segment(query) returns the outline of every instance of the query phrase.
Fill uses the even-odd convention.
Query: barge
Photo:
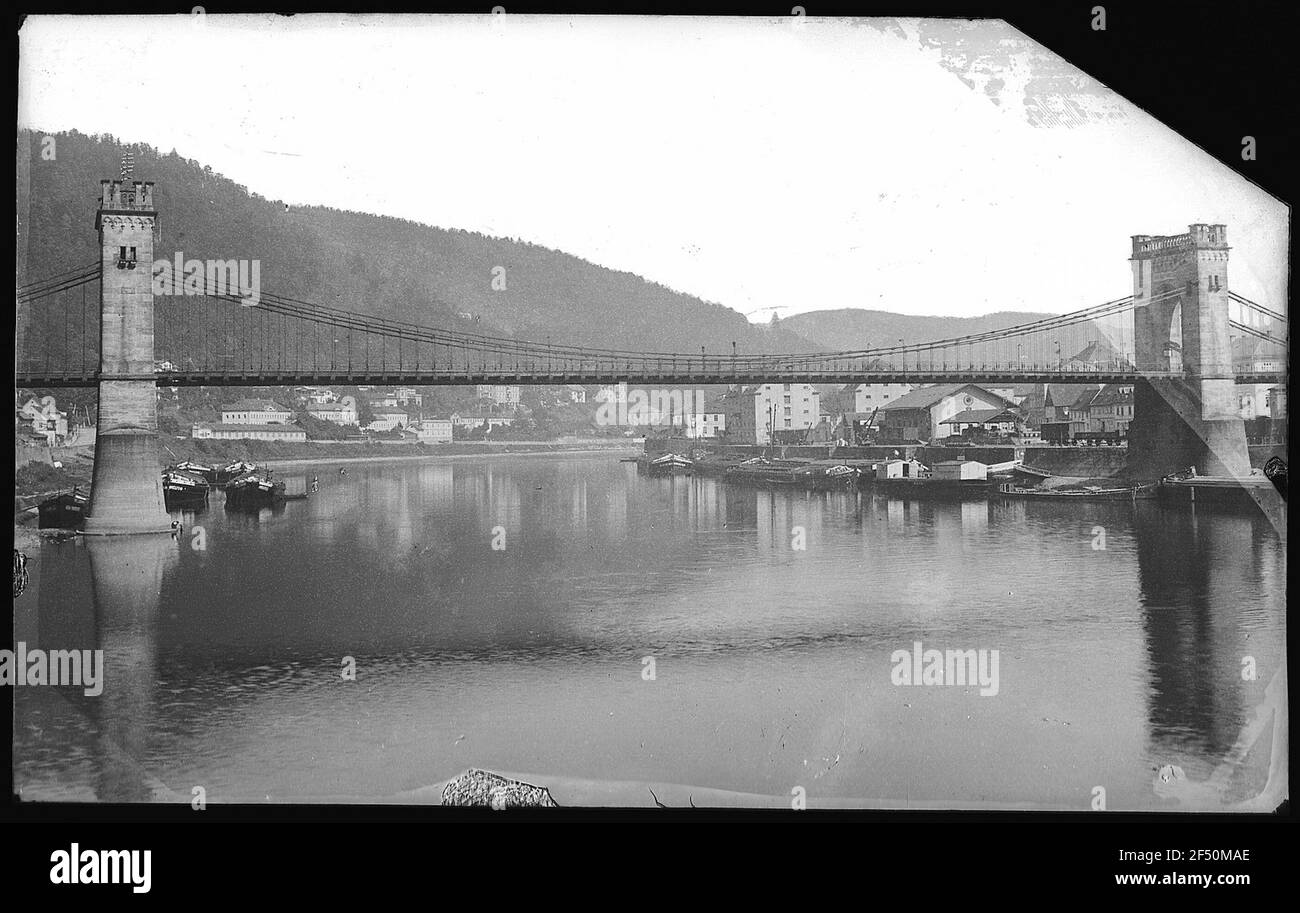
[[[284,482],[273,481],[268,477],[252,471],[230,481],[225,485],[226,499],[225,503],[228,509],[257,509],[286,501]]]
[[[674,453],[668,453],[649,461],[647,468],[648,474],[652,476],[673,475],[688,475],[692,473],[694,465],[694,461],[682,455]]]
[[[1122,501],[1156,499],[1161,482],[1157,481],[1133,486],[1118,487],[1084,486],[1073,486],[1049,489],[1045,488],[1023,488],[1010,483],[1001,484],[998,492],[1004,497],[1049,500],[1084,501]]]
[[[224,486],[246,474],[256,471],[256,465],[242,460],[235,460],[213,471],[213,485]]]
[[[198,507],[208,504],[210,487],[207,478],[196,472],[173,467],[163,471],[162,477],[164,498],[166,509],[171,510],[186,507]]]
[[[62,529],[81,530],[84,526],[90,498],[78,488],[74,488],[71,492],[60,493],[39,503],[38,508],[38,529]]]

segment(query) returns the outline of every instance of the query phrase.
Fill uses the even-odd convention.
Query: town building
[[[319,404],[334,403],[339,399],[333,391],[326,388],[322,388],[310,386],[301,386],[295,388],[295,393],[299,395],[304,401],[310,404]]]
[[[1274,419],[1285,419],[1287,416],[1287,392],[1285,386],[1274,386],[1269,388],[1268,393],[1269,416]]]
[[[968,383],[953,383],[920,387],[880,407],[877,420],[883,442],[899,442],[940,439],[954,433],[944,422],[961,412],[994,409],[1000,411],[1010,406],[1005,400],[982,387]]]
[[[946,436],[960,435],[970,431],[981,432],[992,435],[1015,435],[1022,425],[1022,418],[1015,409],[1001,408],[984,409],[965,410],[940,423],[948,429]]]
[[[388,432],[406,427],[409,422],[409,417],[408,413],[400,409],[389,407],[371,408],[372,421],[366,427],[370,430],[376,432]]]
[[[260,424],[244,423],[197,423],[192,426],[191,437],[196,439],[231,440],[256,440],[302,442],[307,441],[306,430],[296,425],[277,423]]]
[[[394,391],[393,396],[396,405],[408,408],[414,408],[418,410],[422,405],[422,394],[412,388],[404,387]]]
[[[685,431],[687,436],[697,438],[720,438],[724,436],[726,431],[726,409],[722,400],[713,400],[700,406],[699,411],[688,412],[685,416]]]
[[[1040,426],[1045,423],[1069,422],[1071,407],[1084,391],[1099,386],[1094,384],[1052,384],[1026,385],[1028,389],[1024,398],[1019,404],[1027,416],[1028,422],[1031,426]]]
[[[1013,405],[1020,406],[1030,398],[1036,386],[1040,386],[1029,382],[997,386],[987,385],[986,389],[999,396]]]
[[[481,384],[476,386],[476,394],[479,399],[491,401],[495,406],[512,410],[518,408],[520,401],[520,387],[516,385],[485,385]]]
[[[449,443],[453,440],[453,421],[449,418],[425,418],[412,426],[419,441],[432,444]]]
[[[871,433],[875,429],[874,420],[878,414],[874,410],[869,413],[843,412],[830,416],[831,432],[831,439],[849,445],[854,445],[867,443]]]
[[[821,405],[823,413],[833,418],[844,413],[869,413],[889,402],[895,400],[915,389],[915,385],[906,383],[864,383],[844,385],[831,394],[824,394],[821,398]]]
[[[66,437],[68,432],[68,424],[66,412],[51,410],[40,412],[32,411],[19,411],[20,420],[25,419],[29,421],[32,433],[52,443],[58,439]]]
[[[451,414],[451,421],[454,426],[467,430],[471,430],[486,426],[489,431],[494,427],[508,427],[512,425],[514,420],[512,417],[494,414],[470,413],[458,413]]]
[[[268,399],[246,399],[230,404],[223,404],[221,408],[221,424],[245,425],[288,424],[293,416],[290,410]]]
[[[1085,385],[1067,411],[1071,438],[1078,438],[1083,435],[1093,433],[1097,430],[1093,423],[1092,404],[1100,395],[1103,388],[1099,385]]]
[[[1131,353],[1123,353],[1108,341],[1104,339],[1096,339],[1088,344],[1083,350],[1063,360],[1062,366],[1069,370],[1080,371],[1094,371],[1131,368]]]
[[[318,419],[331,422],[340,426],[355,425],[359,422],[355,407],[347,404],[335,402],[325,402],[323,403],[313,403],[307,406],[307,413],[311,416]]]
[[[816,444],[831,443],[835,442],[835,433],[836,425],[827,414],[823,412],[815,425],[803,433],[802,443]]]
[[[792,433],[814,428],[820,420],[820,394],[812,384],[761,384],[734,389],[726,395],[724,421],[728,441],[750,444],[767,445],[779,437],[788,439]]]
[[[1091,402],[1089,412],[1089,430],[1108,434],[1118,432],[1126,436],[1133,417],[1134,401],[1134,389],[1132,385],[1122,384],[1110,384],[1104,386],[1100,392]]]

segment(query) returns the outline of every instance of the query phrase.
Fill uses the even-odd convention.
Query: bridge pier
[[[158,459],[156,387],[153,381],[138,379],[152,376],[154,368],[154,309],[152,284],[153,240],[157,214],[153,207],[153,184],[135,183],[134,190],[124,188],[121,181],[101,181],[101,203],[95,219],[101,242],[101,346],[98,418],[91,497],[84,532],[87,536],[170,532],[170,519],[166,512]]]
[[[1128,469],[1131,477],[1152,478],[1195,467],[1198,475],[1220,478],[1244,478],[1251,472],[1244,423],[1236,408],[1237,401],[1229,333],[1226,226],[1192,224],[1187,234],[1175,236],[1132,236],[1133,253],[1135,351],[1138,371],[1182,372],[1182,376],[1139,380],[1135,385],[1133,422],[1129,426]]]
[[[1250,467],[1243,422],[1239,416],[1204,416],[1198,380],[1182,378],[1153,378],[1136,380],[1134,394],[1134,419],[1129,428],[1128,453],[1128,474],[1136,478],[1156,478],[1195,467],[1198,475],[1221,478],[1239,478],[1249,475]]]

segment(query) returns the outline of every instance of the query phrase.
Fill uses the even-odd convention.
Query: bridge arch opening
[[[1180,373],[1183,369],[1183,363],[1182,298],[1175,299],[1169,311],[1168,324],[1165,331],[1164,351],[1167,369],[1172,372]]]

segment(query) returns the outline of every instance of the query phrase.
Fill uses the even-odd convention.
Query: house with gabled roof
[[[953,426],[944,424],[947,420],[963,411],[995,409],[999,411],[1015,407],[1002,397],[978,385],[971,383],[951,383],[921,387],[882,405],[876,421],[881,431],[881,440],[891,442],[933,440],[954,434]]]

